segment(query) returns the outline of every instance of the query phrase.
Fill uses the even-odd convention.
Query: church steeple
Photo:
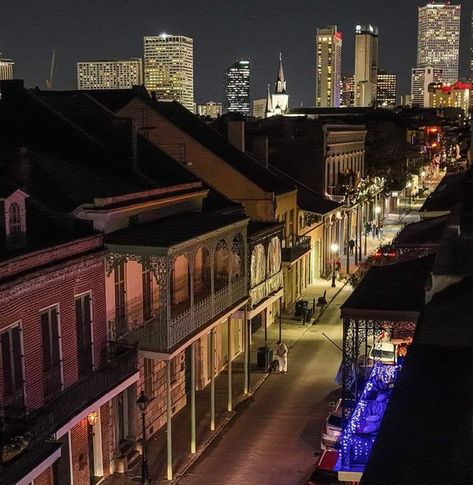
[[[282,55],[280,52],[279,58],[279,62],[277,79],[275,89],[275,94],[286,94],[286,84],[282,60]]]

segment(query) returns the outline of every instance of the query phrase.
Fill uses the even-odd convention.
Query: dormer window
[[[21,219],[21,213],[19,204],[15,202],[12,202],[9,208],[9,233],[10,237],[15,237],[15,235],[21,234],[22,230]]]
[[[26,242],[26,199],[29,195],[18,189],[12,190],[5,186],[3,195],[0,190],[0,212],[3,216],[0,220],[0,244],[9,249],[17,249],[25,246]]]

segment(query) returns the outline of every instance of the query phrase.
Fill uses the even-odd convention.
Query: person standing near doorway
[[[288,349],[286,345],[279,340],[277,343],[276,352],[277,358],[279,365],[279,372],[282,374],[286,374],[287,370],[287,359]]]

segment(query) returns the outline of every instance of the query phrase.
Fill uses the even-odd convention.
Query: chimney
[[[244,120],[229,120],[227,124],[227,133],[228,141],[233,145],[243,152],[245,152],[245,124]]]
[[[268,138],[267,134],[260,134],[256,135],[252,135],[251,140],[251,153],[258,162],[266,168],[268,168],[269,151]]]

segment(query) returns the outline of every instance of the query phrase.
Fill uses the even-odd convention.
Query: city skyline
[[[135,12],[130,16],[128,3],[121,0],[114,2],[114,18],[108,18],[110,10],[86,0],[84,12],[71,12],[60,2],[51,0],[46,8],[30,0],[18,5],[10,1],[5,3],[0,48],[3,56],[15,60],[15,77],[24,78],[27,86],[44,88],[49,73],[52,49],[57,47],[55,75],[53,89],[72,89],[75,85],[75,63],[83,59],[142,57],[142,40],[145,35],[157,35],[164,31],[193,38],[195,50],[195,101],[200,104],[210,99],[223,100],[223,74],[233,59],[249,57],[253,64],[252,83],[252,99],[265,97],[266,86],[274,76],[271,60],[281,51],[285,60],[286,77],[291,84],[292,105],[312,105],[314,97],[314,71],[315,67],[314,42],[317,28],[336,23],[344,36],[342,74],[350,74],[353,70],[354,29],[357,23],[370,23],[378,26],[380,33],[380,67],[398,75],[399,94],[410,92],[410,68],[416,64],[417,36],[417,7],[424,5],[425,1],[405,2],[388,5],[378,5],[368,0],[356,2],[313,2],[298,0],[290,5],[280,2],[260,2],[256,5],[250,4],[202,5],[197,7],[191,2],[183,0],[176,9],[174,2],[162,1],[159,9],[149,1],[139,0],[135,3]],[[471,11],[473,7],[473,0],[462,2],[462,29],[460,49],[460,78],[468,76]],[[296,25],[286,22],[275,29],[276,18],[282,12],[288,15],[298,10],[306,12]],[[232,32],[239,32],[236,38],[225,27],[225,19],[232,21]],[[104,31],[101,27],[106,16],[110,27]],[[30,36],[18,36],[20,29],[29,32]],[[181,8],[191,15],[180,16]],[[89,25],[86,33],[84,25]]]

